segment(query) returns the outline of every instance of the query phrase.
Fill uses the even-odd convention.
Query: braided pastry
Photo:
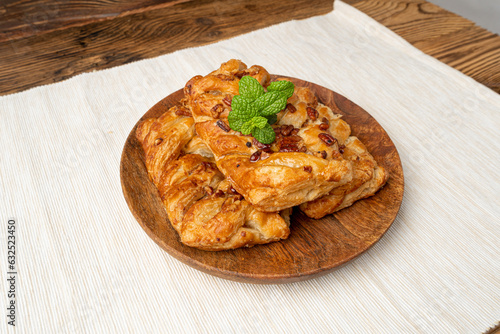
[[[189,109],[183,104],[172,108],[158,118],[147,119],[139,124],[136,131],[136,136],[141,143],[145,154],[145,163],[150,178],[156,186],[170,221],[183,243],[189,246],[212,251],[224,250],[267,243],[287,238],[289,234],[289,217],[291,210],[284,211],[280,214],[259,212],[238,193],[232,187],[215,165],[212,153],[195,133],[193,119],[189,114]]]
[[[346,141],[343,155],[345,159],[351,162],[353,167],[353,177],[352,181],[342,186],[336,188],[326,195],[315,200],[303,204],[299,207],[306,215],[312,218],[319,219],[327,215],[352,205],[356,201],[374,195],[387,181],[389,177],[388,173],[383,167],[378,165],[363,143],[356,136],[351,136]]]
[[[230,129],[227,120],[233,96],[239,93],[239,79],[248,74],[256,79],[266,88],[270,82],[270,74],[263,68],[255,65],[249,68],[241,61],[231,60],[221,65],[219,69],[206,76],[196,76],[187,83],[184,91],[195,121],[196,131],[213,153],[217,166],[236,190],[258,210],[268,212],[274,212],[289,208],[320,197],[334,189],[352,180],[352,170],[351,163],[344,159],[339,150],[350,133],[349,125],[345,122],[328,107],[319,103],[313,93],[307,88],[296,87],[294,94],[288,101],[287,107],[277,115],[277,122],[272,125],[276,134],[276,141],[270,145],[265,145],[250,137]],[[336,131],[338,137],[332,136],[332,130]]]

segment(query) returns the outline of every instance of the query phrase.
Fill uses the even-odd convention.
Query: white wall
[[[475,22],[480,26],[500,35],[500,0],[427,0],[438,5],[448,10]]]

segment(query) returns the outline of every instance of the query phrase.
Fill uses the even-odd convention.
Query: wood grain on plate
[[[156,188],[148,178],[147,171],[144,164],[144,153],[140,144],[135,137],[135,127],[131,131],[123,150],[120,170],[123,193],[133,215],[152,239],[172,256],[197,269],[216,276],[237,281],[253,283],[285,283],[305,280],[326,274],[360,255],[376,243],[390,227],[396,216],[402,201],[404,186],[402,166],[396,148],[386,132],[366,111],[344,97],[323,87],[297,79],[288,78],[297,85],[310,87],[321,102],[327,105],[334,103],[339,107],[346,121],[351,125],[352,133],[360,138],[380,165],[389,170],[390,178],[386,186],[374,196],[356,203],[350,207],[318,220],[310,219],[295,207],[291,220],[291,235],[287,240],[253,247],[219,252],[210,252],[188,247],[180,243],[178,236],[170,224]],[[163,99],[147,112],[141,119],[158,117],[181,99],[184,93],[180,90]]]

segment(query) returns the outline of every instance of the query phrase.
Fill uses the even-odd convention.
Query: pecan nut
[[[260,150],[255,152],[251,155],[250,160],[252,162],[256,162],[261,159],[260,158],[262,153],[262,150],[261,152]]]
[[[293,104],[289,103],[288,103],[285,108],[285,110],[286,110],[291,113],[295,113],[297,110],[295,106]]]
[[[307,107],[306,110],[309,117],[312,121],[314,121],[318,118],[319,114],[319,112],[315,109],[311,107]]]
[[[228,132],[230,131],[230,127],[223,121],[222,120],[218,120],[216,123],[217,126],[223,130],[223,131]]]
[[[328,129],[329,128],[329,124],[325,123],[321,123],[319,126],[320,130],[323,130],[324,131]]]
[[[336,141],[337,143],[337,139],[330,135],[331,134],[325,133],[320,133],[318,136],[326,145],[331,146],[335,144]]]
[[[272,145],[260,143],[257,139],[253,138],[252,140],[252,144],[256,147],[260,149],[270,148],[271,146]]]

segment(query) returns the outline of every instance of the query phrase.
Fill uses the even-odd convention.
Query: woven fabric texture
[[[337,0],[335,10],[327,15],[285,23],[206,46],[183,50],[160,57],[75,77],[63,82],[0,98],[0,301],[2,333],[325,333],[481,333],[500,319],[499,201],[500,185],[500,96],[459,72],[418,51],[395,34],[357,10]],[[348,265],[321,278],[287,285],[252,285],[223,280],[192,269],[167,254],[149,238],[131,214],[122,194],[119,173],[120,156],[127,136],[140,117],[159,100],[182,87],[194,75],[208,73],[230,58],[239,58],[249,65],[258,64],[275,73],[296,77],[325,86],[349,98],[373,115],[389,134],[399,150],[405,174],[405,195],[399,215],[386,235],[372,249]],[[17,281],[17,328],[7,326],[7,219],[16,219]]]

